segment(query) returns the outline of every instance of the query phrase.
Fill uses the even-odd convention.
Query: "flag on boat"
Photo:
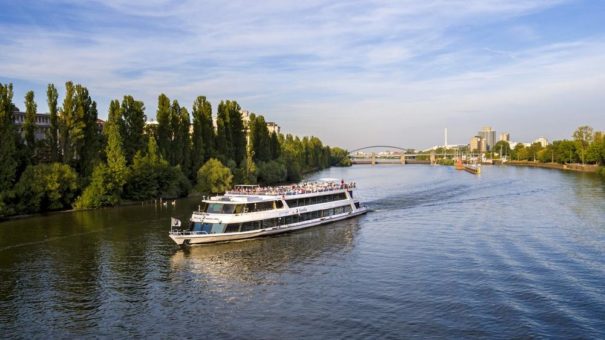
[[[179,219],[171,217],[171,226],[174,227],[180,227],[181,225],[181,221]]]

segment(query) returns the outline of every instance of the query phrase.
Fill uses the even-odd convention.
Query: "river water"
[[[386,165],[328,169],[314,177],[335,177],[357,182],[359,195],[374,211],[364,216],[298,232],[249,241],[178,249],[167,236],[170,215],[186,219],[197,203],[197,199],[178,200],[175,207],[133,206],[91,211],[58,213],[0,223],[0,337],[33,338],[99,337],[280,338],[347,338],[472,337],[501,338],[520,337],[605,338],[605,181],[595,176],[542,169],[507,167],[484,167],[480,177],[448,167],[419,165]]]

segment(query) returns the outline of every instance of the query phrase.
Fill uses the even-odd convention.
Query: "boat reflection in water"
[[[220,290],[236,284],[268,284],[280,282],[279,275],[294,271],[300,265],[307,265],[316,261],[324,262],[346,256],[355,245],[355,237],[359,229],[359,218],[352,219],[335,222],[328,227],[318,228],[311,228],[294,233],[290,233],[258,239],[227,243],[211,244],[204,247],[191,247],[177,250],[171,259],[172,271],[174,275],[184,275],[186,280],[207,282],[212,284],[207,288]]]

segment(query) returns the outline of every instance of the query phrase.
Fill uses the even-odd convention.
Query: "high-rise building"
[[[484,145],[484,150],[482,151],[491,151],[496,142],[496,131],[491,129],[491,127],[487,126],[477,133],[478,136],[482,137]]]
[[[484,139],[480,136],[475,136],[471,138],[470,143],[470,148],[471,152],[484,152],[485,150],[484,143]]]
[[[500,134],[500,139],[498,140],[503,141],[510,142],[510,134],[506,132]]]

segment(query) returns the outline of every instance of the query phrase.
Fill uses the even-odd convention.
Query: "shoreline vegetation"
[[[107,123],[98,119],[97,106],[85,86],[66,82],[61,106],[59,103],[59,92],[53,84],[48,85],[46,99],[49,109],[50,125],[43,138],[38,138],[40,131],[36,124],[37,105],[33,90],[25,95],[25,116],[22,125],[17,126],[14,113],[19,111],[13,100],[12,84],[0,84],[0,220],[10,217],[74,209],[86,209],[115,206],[123,203],[185,197],[192,193],[213,194],[223,192],[235,184],[269,184],[300,181],[303,174],[333,166],[351,166],[347,150],[326,145],[317,137],[299,137],[270,130],[262,115],[250,114],[249,120],[243,121],[240,105],[235,100],[223,100],[218,104],[217,113],[213,116],[211,103],[203,96],[197,96],[190,110],[163,94],[159,95],[155,124],[148,124],[144,103],[128,95],[110,102]]]
[[[571,164],[549,163],[545,163],[530,161],[509,161],[502,164],[504,165],[521,166],[551,169],[570,171],[576,172],[593,173],[597,173],[603,168],[598,165],[592,164],[581,164],[577,163]]]
[[[508,158],[508,162],[503,163],[515,166],[526,166],[570,171],[590,173],[597,173],[605,178],[605,132],[601,131],[594,131],[592,127],[588,126],[580,126],[572,134],[572,140],[556,140],[545,146],[539,143],[534,143],[528,146],[519,143],[512,150],[507,142],[501,140],[495,145],[494,150],[501,150],[502,155],[497,155],[501,158],[504,157]]]

